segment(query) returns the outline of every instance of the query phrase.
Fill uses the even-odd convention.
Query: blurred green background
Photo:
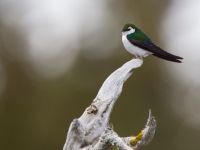
[[[126,136],[138,133],[144,127],[150,107],[157,120],[158,128],[154,139],[144,150],[161,150],[177,150],[200,149],[199,139],[200,135],[200,63],[200,1],[196,0],[107,0],[98,1],[94,0],[22,0],[18,1],[12,0],[0,0],[0,150],[36,150],[57,150],[62,149],[70,122],[75,118],[79,117],[96,95],[101,85],[108,75],[133,57],[124,50],[121,40],[121,27],[128,22],[134,23],[146,32],[154,42],[168,51],[183,57],[184,61],[180,64],[165,61],[151,56],[146,58],[142,67],[134,71],[130,79],[126,82],[122,94],[118,100],[112,114],[111,121],[120,136]]]

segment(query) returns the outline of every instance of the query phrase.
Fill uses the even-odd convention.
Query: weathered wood
[[[117,136],[119,135],[112,130],[109,126],[109,121],[111,113],[115,103],[122,91],[123,85],[125,81],[129,78],[133,71],[133,69],[137,68],[141,66],[144,60],[138,59],[132,59],[115,71],[105,80],[96,97],[91,104],[83,113],[81,117],[73,120],[69,128],[66,141],[63,150],[104,150],[109,149],[114,146],[120,149],[125,150],[139,150],[143,146],[147,144],[152,140],[155,133],[156,127],[156,122],[150,111],[148,120],[146,125],[144,129],[136,136],[132,136],[124,138]]]

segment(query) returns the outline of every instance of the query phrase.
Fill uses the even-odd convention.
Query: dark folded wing
[[[154,54],[152,55],[154,55],[161,58],[165,59],[169,61],[178,62],[182,62],[178,59],[183,59],[183,58],[169,53],[163,50],[159,47],[157,46],[149,40],[144,41],[140,41],[132,39],[129,39],[130,42],[136,46],[137,46],[150,52]]]

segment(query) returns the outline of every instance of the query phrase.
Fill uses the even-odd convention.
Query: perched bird
[[[169,53],[163,50],[159,47],[154,44],[149,37],[133,24],[125,24],[122,30],[122,41],[125,48],[128,52],[132,54],[136,57],[142,58],[152,54],[153,55],[158,57],[169,61],[181,63],[181,59],[183,59],[183,58]]]

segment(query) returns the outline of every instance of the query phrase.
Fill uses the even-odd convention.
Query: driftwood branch
[[[96,97],[88,108],[84,112],[80,118],[73,120],[69,128],[66,141],[63,150],[105,150],[113,148],[117,148],[121,150],[137,150],[141,149],[144,145],[148,144],[153,138],[156,128],[156,122],[152,114],[149,110],[149,116],[145,127],[138,135],[134,136],[124,137],[120,137],[109,125],[109,121],[112,109],[115,103],[122,91],[123,85],[125,81],[129,78],[133,71],[133,69],[137,68],[141,66],[143,62],[141,59],[132,59],[115,71],[105,80]]]

